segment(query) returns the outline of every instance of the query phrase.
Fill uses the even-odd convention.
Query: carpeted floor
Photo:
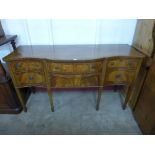
[[[80,134],[84,135],[93,134],[97,135],[104,134],[108,135],[115,134],[142,134],[136,123],[129,108],[122,110],[119,96],[118,92],[103,92],[102,97],[100,108],[99,112],[95,110],[95,106],[96,92],[94,91],[56,91],[53,95],[54,99],[55,109],[54,113],[50,111],[49,99],[46,92],[37,92],[36,94],[32,94],[29,99],[27,105],[28,109],[27,113],[22,112],[21,114],[15,115],[0,115],[0,134],[58,134],[62,135],[63,134]]]

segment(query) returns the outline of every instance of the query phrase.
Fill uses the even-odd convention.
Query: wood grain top
[[[141,57],[145,57],[145,55],[144,55],[134,48],[126,44],[103,44],[101,45],[53,45],[55,46],[49,45],[33,45],[19,46],[16,50],[5,57],[2,59],[5,61],[9,61],[21,59],[30,58],[46,59],[60,61],[78,61],[83,60],[81,61],[88,60],[94,60],[99,59],[116,56],[121,57],[121,56],[126,57],[132,57],[136,58]]]

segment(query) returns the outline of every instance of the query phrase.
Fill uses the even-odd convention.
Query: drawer
[[[48,65],[48,70],[49,72],[58,73],[74,74],[80,74],[95,73],[101,71],[102,65],[100,62],[95,62],[97,63],[50,63],[46,64]]]
[[[81,64],[75,64],[75,72],[78,73],[83,73],[81,74],[88,73],[93,73],[98,72],[101,68],[102,67],[100,64],[100,67],[98,63],[85,63],[87,64],[83,63],[84,64],[79,63]]]
[[[24,73],[18,73],[14,74],[15,78],[16,85],[19,87],[22,86],[30,86],[41,85],[45,85],[45,78],[43,74],[38,72],[39,73],[31,72],[26,72]]]
[[[131,68],[136,69],[138,64],[138,60],[128,59],[115,59],[113,60],[109,60],[107,65],[109,69],[110,68],[118,68],[118,67],[122,68],[126,68],[131,69],[129,68],[133,69]]]
[[[98,86],[98,81],[99,83],[98,76],[93,75],[91,76],[87,76],[73,75],[72,76],[70,75],[66,76],[68,75],[65,76],[63,75],[53,75],[50,77],[51,85],[52,87],[57,88],[63,88],[67,87],[65,88],[80,87],[93,87]]]
[[[65,63],[66,64],[62,63],[49,63],[47,64],[48,66],[48,70],[49,72],[58,73],[74,73],[74,65],[73,64]]]
[[[129,84],[134,80],[136,72],[124,70],[112,70],[110,72],[109,70],[106,74],[105,81],[106,84]]]
[[[14,72],[18,72],[31,71],[42,71],[43,69],[43,64],[41,62],[34,60],[33,61],[29,60],[25,60],[21,61],[16,61],[11,63],[11,67]]]

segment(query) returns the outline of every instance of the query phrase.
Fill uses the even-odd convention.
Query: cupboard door
[[[137,104],[135,108],[134,114],[135,118],[141,129],[144,134],[155,134],[155,59],[149,71],[147,76],[142,90]]]

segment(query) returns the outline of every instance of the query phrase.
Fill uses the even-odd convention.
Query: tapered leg
[[[97,100],[96,109],[98,112],[100,103],[102,93],[102,89],[104,88],[100,87],[99,87]]]
[[[129,100],[131,93],[131,86],[128,86],[127,89],[127,91],[125,99],[123,104],[122,105],[123,110],[127,109],[126,108],[126,106]]]
[[[53,97],[52,96],[51,89],[49,88],[47,88],[49,98],[51,107],[51,111],[54,112]]]
[[[35,93],[35,87],[31,87],[31,90],[34,95]]]
[[[15,87],[15,89],[17,93],[19,99],[22,107],[25,113],[26,111],[27,113],[27,108],[24,103],[24,101],[21,94],[20,89]]]
[[[118,86],[116,84],[114,87],[114,92],[116,92],[118,88]]]
[[[105,76],[106,71],[107,59],[104,60],[102,66],[103,64],[101,75],[99,75],[99,81],[98,85],[101,86],[99,88],[98,95],[97,99],[96,110],[99,110],[100,101],[101,99],[102,91],[104,86]]]

